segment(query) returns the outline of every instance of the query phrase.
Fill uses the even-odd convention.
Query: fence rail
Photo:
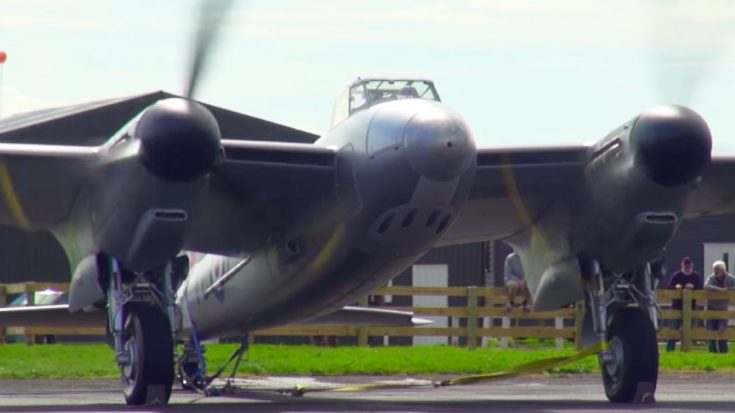
[[[434,336],[465,339],[469,348],[475,348],[483,338],[500,338],[502,345],[507,345],[509,338],[527,337],[556,339],[557,346],[561,346],[565,340],[574,340],[576,347],[581,347],[581,332],[584,309],[581,302],[559,310],[543,312],[532,311],[527,313],[520,309],[515,309],[509,313],[505,310],[506,294],[502,287],[414,287],[393,286],[377,289],[374,294],[386,296],[429,296],[434,295],[466,298],[466,305],[445,307],[389,306],[385,308],[414,312],[419,317],[450,317],[457,325],[450,327],[435,327],[430,325],[422,327],[279,327],[256,331],[254,336],[357,336],[359,345],[367,345],[369,336]],[[674,330],[664,326],[658,333],[659,340],[680,339],[683,351],[690,351],[695,340],[723,339],[735,341],[735,328],[728,328],[722,332],[710,331],[700,326],[699,320],[723,319],[728,320],[735,319],[735,311],[710,311],[698,309],[709,299],[720,299],[735,303],[735,291],[729,292],[678,290],[658,290],[657,301],[662,309],[661,314],[663,319],[679,319],[683,321],[681,330]],[[105,328],[51,328],[14,326],[0,329],[0,343],[4,342],[7,335],[28,335],[26,342],[33,343],[33,336],[52,335],[105,335]],[[30,283],[0,284],[0,306],[7,305],[9,296],[27,293],[29,306],[33,304],[34,292],[49,289],[65,291],[69,288],[67,283]],[[671,310],[672,300],[682,300],[682,310]],[[521,320],[534,320],[542,325],[524,326]],[[692,310],[692,302],[698,305]],[[551,326],[548,320],[554,320]]]

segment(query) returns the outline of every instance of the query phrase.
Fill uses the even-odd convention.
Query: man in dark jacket
[[[679,290],[684,289],[699,290],[703,288],[703,279],[700,274],[693,270],[693,262],[690,257],[685,257],[681,263],[681,269],[672,275],[666,288]],[[682,323],[682,318],[671,320],[671,328],[675,330],[680,330]],[[672,301],[672,310],[682,310],[682,299]],[[667,351],[674,351],[677,339],[670,339],[667,343]],[[696,301],[692,299],[692,309],[696,309]]]

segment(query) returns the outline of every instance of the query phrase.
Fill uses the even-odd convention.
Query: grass
[[[245,375],[334,375],[357,374],[381,375],[387,374],[429,376],[444,374],[473,374],[486,373],[509,369],[520,364],[548,357],[573,354],[571,349],[559,351],[530,342],[529,347],[508,349],[484,348],[471,351],[462,348],[443,346],[361,348],[353,347],[334,347],[253,345],[249,357],[243,361],[239,373]],[[23,344],[0,345],[0,379],[65,378],[112,378],[118,376],[113,353],[107,346],[100,344],[64,344],[27,346]],[[694,353],[661,353],[661,370],[665,372],[712,372],[735,373],[735,354],[709,354],[700,348]],[[210,373],[221,366],[236,349],[236,345],[208,345],[207,356]],[[555,369],[551,373],[597,373],[599,369],[595,356]]]

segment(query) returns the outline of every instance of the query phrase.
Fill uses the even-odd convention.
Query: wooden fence
[[[97,328],[82,328],[73,327],[69,328],[47,327],[32,327],[14,326],[12,327],[0,327],[0,344],[5,343],[8,336],[24,336],[27,344],[32,344],[36,342],[37,337],[49,335],[105,335],[105,327]],[[27,298],[27,305],[35,305],[35,292],[48,290],[63,291],[67,291],[69,287],[69,283],[47,283],[27,282],[23,283],[0,284],[0,307],[3,307],[10,303],[11,299],[21,294],[25,294]]]
[[[466,339],[468,348],[475,348],[483,337],[496,337],[501,339],[501,344],[507,344],[508,338],[519,337],[556,338],[558,346],[566,339],[573,339],[576,335],[574,326],[566,326],[564,320],[581,319],[581,308],[572,307],[550,312],[533,312],[525,313],[518,307],[510,314],[505,310],[506,298],[504,289],[491,287],[406,287],[394,286],[377,289],[375,295],[408,296],[434,295],[466,298],[467,306],[437,307],[402,307],[392,306],[384,308],[414,312],[417,317],[434,316],[451,317],[457,326],[445,327],[434,327],[430,325],[423,327],[358,327],[302,328],[280,327],[256,332],[256,335],[312,335],[357,336],[359,345],[367,345],[369,336],[433,336]],[[512,321],[517,319],[542,320],[554,320],[554,326],[512,326]],[[475,323],[466,321],[475,319]],[[492,320],[498,320],[499,326]]]
[[[499,338],[501,346],[507,345],[510,338],[552,338],[560,348],[566,340],[573,340],[578,349],[581,345],[581,332],[584,309],[581,302],[556,311],[541,312],[533,311],[527,313],[518,307],[510,313],[505,310],[506,298],[504,289],[496,287],[411,287],[393,286],[379,289],[373,294],[387,296],[434,296],[463,297],[466,301],[466,306],[434,307],[403,307],[389,306],[385,308],[415,312],[417,317],[428,316],[450,317],[453,321],[451,327],[435,327],[430,325],[419,327],[281,327],[255,331],[254,336],[356,336],[359,345],[367,345],[369,336],[432,336],[463,339],[469,348],[474,348],[482,343],[482,339]],[[727,328],[723,333],[704,329],[702,321],[712,319],[735,319],[735,311],[705,311],[700,309],[708,299],[728,299],[735,304],[735,292],[721,292],[678,290],[658,290],[657,299],[662,309],[662,319],[683,319],[681,331],[663,327],[658,334],[659,340],[680,339],[683,351],[690,351],[696,340],[720,339],[735,340],[735,329]],[[105,328],[26,328],[19,326],[0,330],[0,339],[4,342],[4,335],[16,334],[29,336],[38,335],[104,335]],[[25,293],[32,297],[34,292],[50,288],[65,292],[69,284],[23,283],[0,285],[0,305],[6,304],[9,295]],[[683,299],[683,311],[670,310],[672,299]],[[697,301],[697,310],[691,310],[692,299]],[[520,320],[535,320],[535,322],[526,322]],[[528,326],[523,324],[537,324]]]

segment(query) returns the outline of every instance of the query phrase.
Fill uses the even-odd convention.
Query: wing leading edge
[[[337,149],[308,144],[273,142],[223,140],[224,157],[211,174],[209,188],[201,198],[201,206],[193,217],[185,248],[189,250],[224,255],[238,254],[252,245],[262,234],[278,230],[272,226],[283,226],[283,222],[292,222],[302,216],[309,206],[314,206],[316,200],[335,195],[335,163],[337,159]]]
[[[573,146],[524,148],[478,148],[476,177],[468,200],[459,213],[457,220],[440,241],[438,245],[449,245],[503,238],[513,234],[532,224],[540,212],[549,207],[551,202],[566,193],[583,189],[584,170],[589,160],[591,149],[586,145]]]
[[[0,190],[3,200],[0,204],[0,224],[15,226],[25,229],[46,229],[64,219],[72,208],[77,196],[87,179],[100,151],[97,147],[34,144],[0,143]]]
[[[318,146],[310,144],[252,141],[222,140],[226,160],[218,169],[213,177],[217,184],[226,182],[228,186],[244,195],[266,197],[275,199],[292,198],[302,198],[332,190],[334,186],[334,169],[337,152],[335,148]]]
[[[696,190],[689,200],[686,211],[689,218],[713,214],[728,214],[735,213],[735,156],[713,156],[710,164],[699,182]]]

